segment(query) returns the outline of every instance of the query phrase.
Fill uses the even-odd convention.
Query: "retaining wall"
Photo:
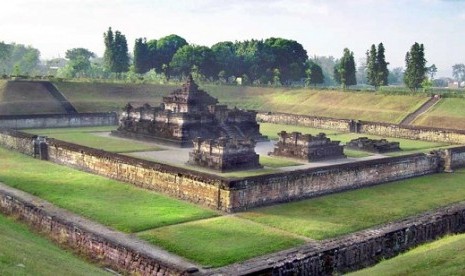
[[[427,127],[411,126],[404,126],[396,124],[339,119],[281,113],[262,112],[257,114],[257,120],[261,122],[304,126],[325,129],[335,130],[343,132],[348,132],[363,133],[387,137],[403,138],[415,140],[422,140],[434,142],[440,142],[456,144],[465,144],[465,130],[459,130]]]
[[[47,128],[70,127],[78,127],[101,126],[118,125],[118,117],[116,112],[109,112],[107,113],[86,113],[64,114],[48,114],[26,115],[4,115],[0,116],[0,128],[22,129],[31,128]]]
[[[194,265],[176,256],[155,248],[120,232],[114,231],[66,211],[58,208],[45,201],[22,192],[0,184],[0,211],[6,214],[11,215],[25,222],[36,230],[48,236],[55,242],[66,245],[84,254],[90,258],[111,267],[112,269],[138,275],[190,275],[199,271]]]
[[[398,222],[375,228],[354,233],[341,238],[315,243],[311,243],[304,246],[257,258],[242,263],[219,269],[210,271],[208,275],[336,275],[360,269],[374,264],[386,258],[390,258],[422,243],[429,242],[448,234],[465,232],[465,204],[461,203],[417,216]]]

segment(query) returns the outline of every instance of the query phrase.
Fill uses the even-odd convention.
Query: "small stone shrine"
[[[186,83],[182,85],[182,88],[174,90],[171,94],[163,98],[163,103],[158,107],[153,107],[147,104],[139,107],[134,107],[128,103],[120,117],[120,124],[117,131],[112,132],[113,135],[132,138],[150,140],[155,140],[184,147],[188,147],[192,146],[192,140],[197,137],[201,137],[207,139],[216,139],[223,136],[227,136],[242,139],[253,139],[256,141],[266,140],[266,138],[260,134],[255,111],[246,111],[235,108],[229,109],[224,105],[218,105],[218,100],[199,88],[192,78],[192,76],[189,76]]]
[[[390,152],[399,151],[401,150],[399,144],[399,142],[389,142],[385,139],[376,140],[374,139],[370,139],[366,137],[361,137],[352,140],[346,144],[346,147],[350,149],[357,150],[361,150],[376,153],[383,153]]]
[[[302,133],[298,132],[287,133],[286,131],[279,132],[279,141],[275,146],[274,150],[271,154],[277,156],[296,158],[308,161],[314,161],[331,159],[346,158],[343,152],[343,147],[340,143],[340,141],[331,141],[323,132],[315,136],[308,134],[303,135]]]
[[[239,139],[235,139],[227,137],[221,137],[218,139],[209,139],[197,138],[193,140],[194,147],[192,152],[189,153],[189,159],[188,164],[209,168],[223,172],[227,171],[263,168],[259,163],[259,155],[255,153],[254,149],[256,144],[253,140]]]

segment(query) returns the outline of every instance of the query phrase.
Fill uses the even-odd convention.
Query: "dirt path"
[[[439,95],[434,95],[426,102],[419,108],[415,111],[406,116],[400,123],[400,125],[411,125],[412,122],[421,115],[427,111],[431,108],[442,99]]]

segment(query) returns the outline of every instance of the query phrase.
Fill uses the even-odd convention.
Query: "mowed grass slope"
[[[422,95],[413,96],[409,95],[403,96],[361,92],[345,92],[322,90],[254,87],[209,85],[200,85],[200,88],[217,97],[221,104],[226,104],[230,107],[236,106],[240,108],[320,116],[389,122],[398,123],[409,113],[415,110],[429,98]],[[86,83],[80,82],[60,82],[55,84],[58,88],[80,112],[105,111],[119,110],[128,102],[158,104],[162,102],[161,98],[182,85],[133,84]]]
[[[127,184],[91,174],[78,171],[48,162],[40,161],[27,156],[0,148],[0,182],[42,198],[56,205],[121,231],[128,232],[135,232],[161,226],[216,216],[216,212],[182,201],[178,200]]]
[[[465,275],[465,234],[449,236],[427,244],[422,245],[403,254],[388,260],[383,261],[373,267],[355,272],[347,275],[355,276],[388,275],[435,275],[440,276],[461,275]]]
[[[454,129],[465,129],[465,98],[443,98],[433,107],[429,111],[422,115],[417,118],[413,123],[420,126],[438,127]]]
[[[0,275],[96,275],[112,275],[100,269],[87,263],[68,252],[60,248],[48,240],[33,233],[25,226],[16,222],[0,214]]]
[[[260,208],[239,214],[240,217],[314,239],[320,240],[334,237],[385,223],[465,200],[465,168],[449,174],[444,173],[409,179],[371,187],[295,202]]]
[[[79,112],[95,112],[118,111],[122,110],[125,105],[129,102],[140,105],[147,103],[154,105],[159,105],[162,101],[162,97],[167,95],[179,86],[150,84],[101,83],[83,82],[54,82],[57,87],[73,105]]]

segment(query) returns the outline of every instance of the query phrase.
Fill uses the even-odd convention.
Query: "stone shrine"
[[[254,169],[263,168],[259,163],[259,155],[255,153],[255,141],[243,139],[235,139],[227,137],[221,137],[218,139],[209,139],[197,138],[193,140],[194,147],[193,151],[189,153],[189,159],[188,164],[204,167],[220,171],[222,172],[235,170]]]
[[[242,139],[253,139],[257,141],[266,140],[266,138],[260,134],[255,111],[246,111],[235,108],[229,109],[224,105],[219,105],[218,100],[199,88],[192,78],[192,76],[189,76],[186,83],[182,85],[182,88],[174,90],[171,94],[163,98],[163,103],[158,107],[153,107],[147,104],[139,107],[134,107],[130,104],[126,105],[123,112],[120,117],[120,123],[117,131],[112,132],[113,135],[132,138],[150,140],[154,140],[183,147],[188,147],[192,146],[192,140],[198,137],[206,139],[216,139],[223,136]]]
[[[279,134],[279,140],[271,154],[277,156],[296,158],[308,161],[313,161],[342,158],[346,158],[343,152],[343,147],[340,143],[340,141],[331,141],[323,132],[315,136],[298,132],[287,133],[286,131],[281,131]]]
[[[375,140],[377,139],[370,139],[366,137],[361,137],[352,140],[346,144],[346,147],[350,149],[357,150],[361,150],[376,153],[384,153],[388,152],[401,151],[400,147],[399,142],[389,142],[385,139]]]

